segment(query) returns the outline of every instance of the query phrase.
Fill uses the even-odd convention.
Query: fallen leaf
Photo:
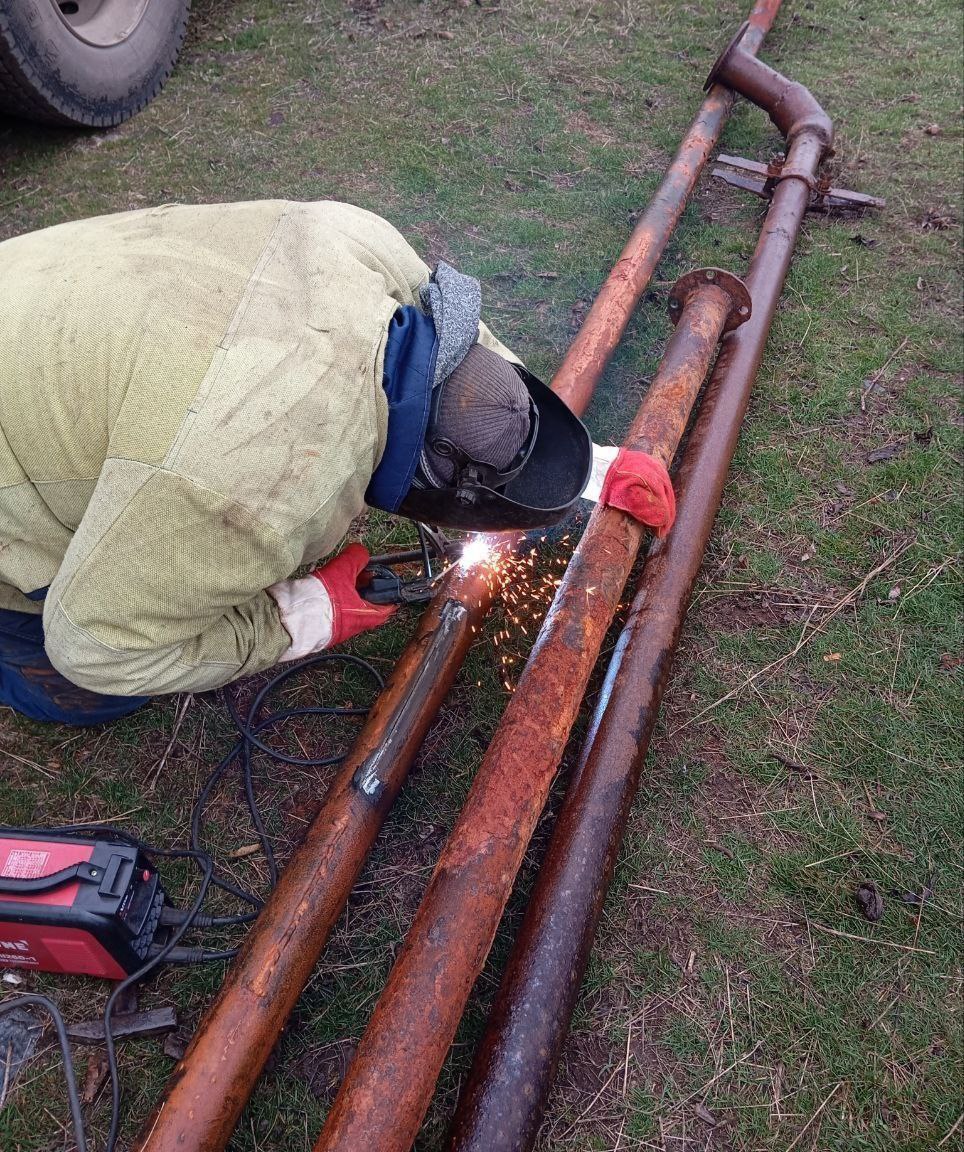
[[[868,453],[865,459],[868,464],[870,464],[887,461],[896,457],[901,454],[903,447],[903,443],[898,443],[886,446]]]
[[[933,893],[933,889],[930,883],[926,883],[920,893],[912,891],[890,890],[889,894],[904,903],[914,906],[921,906],[930,898]]]
[[[887,820],[887,814],[878,810],[869,810],[867,814],[870,819],[879,822],[883,822]]]
[[[955,656],[950,653],[942,653],[939,662],[940,669],[944,671],[950,671],[961,666],[962,662],[962,658]]]
[[[711,1127],[715,1127],[717,1123],[715,1116],[702,1102],[695,1105],[694,1111],[698,1119]]]
[[[926,212],[919,222],[920,226],[924,231],[935,230],[946,230],[951,228],[954,223],[953,217],[948,214],[935,209],[931,209]]]
[[[939,123],[932,123],[927,126],[924,129],[925,134],[932,136],[937,136],[941,134],[941,129]]]
[[[882,894],[873,881],[865,881],[859,885],[855,892],[855,899],[867,921],[876,922],[880,920],[884,911],[884,903]]]
[[[92,1104],[106,1082],[109,1074],[109,1067],[105,1050],[97,1049],[88,1060],[84,1082],[81,1092],[81,1100],[84,1105],[88,1106]]]
[[[240,859],[257,853],[260,849],[260,845],[256,844],[249,844],[232,851],[227,854],[230,859]]]
[[[833,653],[828,653],[824,654],[823,659],[826,662],[839,662],[841,658],[841,653],[837,652]]]
[[[164,1040],[163,1049],[164,1054],[175,1060],[180,1061],[183,1057],[191,1038],[186,1036],[178,1032],[174,1032],[167,1035]]]
[[[895,601],[899,599],[901,595],[901,589],[899,585],[895,585],[888,593],[888,600]]]

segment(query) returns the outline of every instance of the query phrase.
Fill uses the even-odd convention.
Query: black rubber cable
[[[76,1081],[75,1071],[64,1021],[57,1005],[48,997],[38,994],[18,994],[0,1001],[0,1015],[8,1014],[18,1008],[32,1005],[43,1008],[53,1021],[61,1053],[77,1152],[86,1152],[87,1147],[84,1123]]]
[[[259,750],[275,761],[299,767],[326,767],[342,762],[348,751],[316,758],[290,756],[263,741],[259,734],[293,718],[305,716],[366,716],[369,708],[350,706],[319,706],[284,709],[260,715],[267,696],[297,674],[325,663],[338,662],[359,667],[372,678],[378,692],[384,689],[384,679],[371,663],[351,654],[324,652],[290,665],[269,679],[257,692],[246,715],[242,716],[232,695],[223,689],[223,699],[241,737],[210,773],[192,810],[189,849],[160,849],[108,824],[64,825],[42,829],[0,826],[0,833],[27,834],[40,831],[66,835],[104,834],[124,840],[151,856],[194,860],[201,872],[201,882],[193,903],[177,918],[170,938],[138,969],[115,986],[104,1009],[104,1033],[111,1087],[111,1119],[105,1152],[115,1152],[120,1122],[120,1081],[110,1016],[124,992],[166,962],[181,964],[231,960],[239,949],[211,950],[179,947],[181,940],[193,929],[210,887],[215,886],[251,905],[252,911],[235,915],[203,916],[203,927],[222,927],[249,923],[255,919],[264,901],[226,877],[216,874],[211,856],[201,845],[203,815],[212,792],[231,766],[239,757],[246,803],[269,869],[269,891],[276,883],[279,870],[257,801],[252,776],[253,750]],[[71,1056],[62,1017],[51,1000],[31,994],[4,1001],[0,1012],[31,1001],[45,1006],[55,1020],[65,1063],[71,1112],[75,1127],[78,1152],[85,1152],[83,1123]]]
[[[369,708],[349,706],[319,706],[291,708],[260,715],[267,697],[295,675],[320,665],[335,662],[360,668],[373,679],[377,691],[384,689],[384,679],[371,663],[352,654],[324,652],[293,664],[273,676],[258,690],[245,716],[241,715],[235,698],[227,688],[221,690],[225,705],[241,737],[210,773],[196,801],[191,818],[191,848],[203,852],[201,840],[204,811],[215,787],[235,760],[240,758],[243,785],[248,810],[269,870],[269,890],[273,889],[277,881],[277,864],[255,795],[252,774],[253,753],[256,748],[275,761],[301,767],[325,767],[337,764],[345,758],[346,751],[321,757],[295,757],[274,748],[260,738],[260,734],[296,717],[309,716],[366,716]],[[253,905],[254,911],[236,916],[215,917],[212,922],[214,926],[248,923],[255,919],[262,904],[260,899],[223,877],[214,876],[214,885]]]

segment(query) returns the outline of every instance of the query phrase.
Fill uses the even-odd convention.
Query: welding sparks
[[[565,569],[575,544],[568,533],[549,541],[547,536],[519,540],[513,548],[504,537],[473,535],[463,547],[458,566],[463,573],[474,571],[487,586],[491,594],[501,600],[501,607],[497,609],[495,627],[486,627],[485,632],[494,650],[496,671],[506,691],[514,691],[534,637],[561,582],[561,572]],[[473,625],[473,634],[479,634]]]
[[[493,556],[493,548],[488,538],[483,535],[475,535],[469,539],[463,548],[459,563],[463,571],[467,571],[477,565],[489,563]]]

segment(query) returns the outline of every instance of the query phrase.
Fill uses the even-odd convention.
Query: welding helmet
[[[422,522],[471,531],[490,531],[539,528],[562,520],[587,487],[592,465],[592,443],[588,431],[576,415],[539,379],[519,365],[513,365],[529,395],[529,431],[516,457],[502,469],[473,458],[438,433],[438,418],[443,386],[434,388],[425,441],[435,454],[448,458],[454,466],[452,478],[440,487],[433,484],[420,462],[411,485],[398,508],[400,514]]]

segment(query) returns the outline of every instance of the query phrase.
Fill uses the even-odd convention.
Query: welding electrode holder
[[[368,564],[360,575],[357,587],[359,595],[369,603],[381,605],[400,604],[425,604],[431,599],[437,587],[439,575],[432,572],[431,552],[441,564],[449,564],[459,560],[462,550],[461,543],[452,541],[439,529],[420,523],[419,532],[421,548],[397,551],[371,557]],[[420,560],[424,569],[421,576],[405,580],[395,572],[394,568]]]
[[[427,577],[423,576],[406,581],[387,564],[368,564],[361,574],[357,587],[358,593],[366,602],[378,605],[409,604],[423,604],[432,599],[438,582],[438,577]]]

